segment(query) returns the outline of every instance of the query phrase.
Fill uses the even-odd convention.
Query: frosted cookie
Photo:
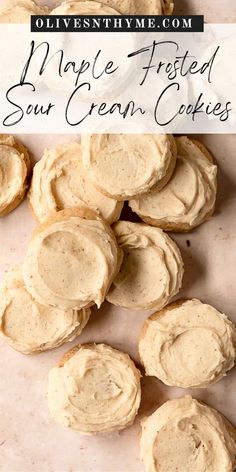
[[[152,315],[145,321],[139,343],[139,350],[141,361],[145,368],[146,375],[155,376],[167,385],[185,388],[198,387],[203,388],[221,379],[234,365],[236,354],[236,328],[227,317],[211,306],[203,303],[196,299],[190,300],[181,300],[166,306],[163,310]]]
[[[50,214],[66,208],[79,207],[88,207],[100,214],[105,220],[111,223],[119,219],[123,204],[107,197],[98,192],[88,177],[87,172],[83,165],[82,160],[81,146],[76,143],[70,143],[50,150],[46,149],[41,160],[37,162],[34,168],[32,181],[29,196],[30,205],[38,221],[43,222]]]
[[[133,423],[139,407],[141,398],[140,377],[140,372],[135,366],[129,355],[103,344],[86,344],[78,346],[67,353],[62,359],[59,365],[51,370],[49,374],[48,390],[47,394],[49,409],[56,422],[68,427],[83,434],[92,434],[110,432],[123,429]]]
[[[146,472],[172,472],[176,471],[181,472],[233,472],[236,465],[236,430],[218,411],[188,396],[166,402],[151,415],[142,421],[141,452],[141,458],[145,465]]]
[[[91,179],[96,187],[103,193],[109,197],[119,200],[125,200],[148,191],[155,185],[160,189],[167,183],[173,173],[176,161],[176,148],[174,140],[171,135],[159,134],[131,134],[127,135],[123,134],[99,134],[93,135],[82,135],[83,162],[89,173]]]
[[[133,14],[140,15],[168,15],[172,14],[174,6],[174,1],[172,0],[134,0],[134,3],[135,7],[133,13]]]
[[[27,291],[24,284],[20,267],[12,267],[7,274],[0,291],[0,333],[11,347],[25,354],[30,354],[55,348],[66,342],[74,340],[82,331],[89,319],[90,315],[90,309],[74,310],[70,309],[64,310],[52,307],[46,307],[38,303]]]
[[[107,300],[111,303],[115,305],[133,309],[142,310],[155,308],[159,309],[166,305],[173,296],[177,294],[181,287],[183,274],[183,264],[180,252],[175,242],[166,234],[162,230],[142,224],[125,221],[120,221],[113,226],[117,241],[124,253],[124,258],[119,272],[115,279],[107,296]]]
[[[83,209],[67,209],[53,215],[42,225],[35,232],[29,245],[23,266],[23,274],[24,282],[28,292],[40,303],[47,306],[56,306],[62,308],[81,309],[95,304],[99,307],[104,300],[107,292],[119,269],[122,258],[122,251],[118,248],[115,237],[110,227],[91,210]]]
[[[131,200],[129,204],[133,211],[139,215],[145,222],[169,231],[183,232],[188,231],[206,221],[214,212],[216,196],[217,186],[216,176],[217,172],[217,168],[213,163],[212,157],[204,146],[197,141],[184,137],[180,137],[176,139],[178,156],[174,173],[166,186],[161,191],[154,187],[151,192]]]
[[[8,135],[0,135],[0,217],[9,213],[17,207],[24,197],[27,186],[27,177],[31,169],[30,158],[27,149],[12,136]]]
[[[0,7],[0,23],[29,23],[31,15],[41,15],[49,13],[47,7],[40,7],[32,0],[11,0],[8,6],[4,7]]]
[[[174,4],[173,0],[103,0],[102,3],[116,10],[123,15],[163,15],[161,14],[170,15],[173,11]],[[77,0],[72,3],[78,3],[82,0]],[[71,3],[70,1],[66,3]]]
[[[119,15],[119,12],[109,6],[105,4],[106,2],[101,3],[96,1],[79,1],[75,0],[73,1],[68,1],[64,2],[60,5],[51,11],[50,15],[111,15]]]

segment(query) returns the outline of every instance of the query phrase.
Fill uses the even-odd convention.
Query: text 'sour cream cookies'
[[[103,301],[110,286],[119,269],[122,258],[122,251],[118,248],[115,237],[109,226],[93,212],[87,209],[68,209],[51,216],[35,233],[29,245],[23,266],[23,277],[27,289],[39,303],[49,306],[57,306],[63,308],[70,308],[79,309],[87,307],[95,303],[100,306]]]
[[[50,214],[66,208],[77,207],[88,207],[99,213],[107,222],[112,223],[119,218],[123,204],[107,197],[101,194],[90,181],[87,172],[82,163],[81,145],[75,143],[70,143],[58,147],[54,149],[46,149],[41,160],[37,162],[34,168],[32,181],[29,196],[30,205],[38,220],[42,223]]]
[[[24,284],[20,267],[12,267],[7,274],[0,292],[0,332],[8,344],[15,349],[25,354],[29,354],[58,347],[64,343],[72,340],[81,333],[88,321],[90,316],[90,309],[74,310],[70,309],[66,310],[60,309],[53,307],[46,307],[36,302],[27,291]]]
[[[144,463],[146,472],[233,472],[236,465],[236,431],[232,425],[216,410],[191,398],[190,396],[180,398],[168,401],[159,408],[150,416],[142,420],[141,452],[141,458]]]
[[[0,23],[29,23],[31,15],[40,15],[47,14],[48,12],[47,8],[40,7],[32,0],[11,0],[3,7],[0,6]]]
[[[225,315],[219,312],[212,306],[202,303],[196,299],[191,300],[180,300],[169,305],[161,311],[154,314],[145,321],[141,335],[139,345],[140,356],[147,375],[156,376],[167,385],[185,388],[192,387],[205,387],[219,380],[233,367],[236,355],[236,328]]]
[[[112,198],[120,200],[127,200],[132,196],[141,194],[147,191],[156,184],[158,188],[162,188],[170,178],[173,172],[176,161],[176,147],[173,137],[169,135],[147,134],[136,135],[132,134],[127,135],[123,134],[100,134],[96,135],[83,135],[82,139],[83,161],[95,186],[103,193]]]
[[[30,160],[28,152],[25,147],[12,136],[6,135],[0,135],[0,217],[6,215],[17,207],[24,197],[27,186],[27,176],[30,171]]]
[[[59,365],[51,370],[49,374],[48,391],[48,403],[51,414],[57,422],[83,434],[92,434],[109,432],[122,429],[132,424],[137,413],[141,399],[140,380],[140,373],[128,355],[103,344],[85,344],[77,347],[68,352],[61,361]]]
[[[168,183],[161,191],[155,187],[148,193],[137,198],[133,199],[129,203],[133,211],[137,213],[145,222],[171,231],[188,231],[204,222],[213,214],[215,206],[217,183],[216,178],[217,168],[213,163],[211,155],[201,143],[186,137],[180,137],[176,139],[177,149],[177,161],[174,173]]]
[[[161,230],[141,223],[133,223],[126,221],[120,221],[114,225],[114,231],[119,245],[122,249],[124,253],[124,258],[119,272],[115,279],[107,296],[107,300],[115,305],[138,310],[155,308],[159,309],[166,305],[172,296],[178,293],[182,283],[183,271],[183,264],[180,252],[174,241],[166,234]]]

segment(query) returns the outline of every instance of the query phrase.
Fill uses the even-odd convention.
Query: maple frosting
[[[160,189],[162,180],[166,180],[165,178],[175,158],[175,148],[173,145],[173,138],[168,135],[162,134],[141,134],[137,135],[131,134],[104,134],[88,135],[82,135],[81,139],[83,154],[83,161],[95,186],[103,193],[112,198],[120,200],[127,200],[130,196],[141,194],[147,191],[156,183]]]
[[[166,307],[160,312],[154,314],[145,321],[139,344],[140,357],[147,375],[156,376],[166,384],[170,386],[176,386],[184,388],[195,387],[205,387],[219,380],[233,367],[236,355],[236,329],[228,318],[213,307],[196,299],[179,301]]]
[[[110,15],[118,15],[119,13],[115,9],[108,6],[107,2],[88,1],[78,0],[80,1],[74,0],[76,1],[68,1],[64,2],[53,10],[52,10],[51,14],[54,15]]]
[[[217,185],[216,176],[217,172],[217,168],[210,159],[204,147],[196,142],[186,137],[181,137],[176,139],[177,149],[177,161],[175,170],[171,178],[167,184],[161,191],[157,188],[152,189],[150,193],[141,196],[128,202],[134,212],[135,212],[145,221],[152,224],[156,222],[157,226],[172,230],[178,229],[190,229],[199,225],[209,216],[213,213],[215,204]]]
[[[166,402],[151,415],[142,421],[141,452],[141,458],[145,465],[146,472],[227,472],[233,472],[236,462],[236,431],[230,423],[216,410],[187,396]]]
[[[109,226],[95,215],[93,211],[82,209],[78,210],[64,210],[52,216],[34,235],[29,245],[23,266],[23,277],[27,289],[38,302],[48,306],[57,306],[63,308],[70,308],[79,309],[90,306],[95,303],[100,306],[120,266],[122,253],[118,247],[114,236]]]
[[[81,146],[76,143],[70,143],[50,150],[46,149],[42,158],[34,167],[33,177],[29,197],[30,204],[38,220],[42,222],[52,213],[66,208],[79,207],[83,206],[88,207],[100,214],[104,219],[110,223],[118,220],[123,206],[123,202],[118,202],[103,195],[97,190],[88,177],[88,174],[82,163],[82,159]]]
[[[23,281],[21,268],[17,266],[11,268],[6,275],[4,282],[1,288],[0,307],[0,332],[10,346],[25,354],[30,354],[35,352],[48,350],[59,346],[66,342],[71,341],[82,332],[90,317],[90,309],[74,310],[70,309],[64,310],[53,307],[46,307],[38,303],[27,291]]]
[[[178,293],[182,283],[183,271],[183,264],[180,252],[175,242],[166,234],[161,230],[141,223],[133,223],[126,221],[120,221],[113,226],[119,246],[123,249],[124,257],[120,271],[116,277],[107,296],[107,300],[115,305],[141,310],[154,308],[159,309],[166,305],[172,296]]]
[[[67,354],[60,364],[49,372],[48,393],[48,403],[51,414],[57,422],[84,434],[92,434],[108,432],[122,429],[133,423],[139,407],[141,397],[140,380],[141,375],[128,355],[103,344],[89,344],[79,346]]]
[[[0,135],[0,215],[4,215],[16,207],[20,202],[24,196],[26,188],[26,180],[29,167],[29,157],[25,148],[17,142],[13,136],[7,135]]]
[[[102,3],[116,10],[123,15],[139,15],[137,14],[146,15],[158,15],[165,14],[167,15],[172,13],[174,4],[172,0],[112,0],[103,0]],[[82,0],[77,0],[77,4]]]
[[[40,15],[47,14],[48,12],[47,8],[36,5],[34,1],[30,0],[14,0],[9,4],[10,5],[0,9],[0,23],[29,23],[31,15]]]

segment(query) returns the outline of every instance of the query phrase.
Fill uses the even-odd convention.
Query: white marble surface
[[[143,467],[139,460],[138,437],[140,433],[139,419],[149,413],[169,398],[184,395],[186,390],[165,387],[161,382],[152,378],[142,378],[143,396],[140,412],[134,425],[120,433],[98,437],[83,437],[54,423],[48,412],[45,396],[48,371],[71,345],[66,345],[55,351],[29,357],[24,356],[11,349],[1,339],[0,349],[0,471],[13,472],[142,472]],[[179,296],[197,297],[216,306],[219,310],[224,311],[236,324],[236,290],[235,286],[236,264],[236,136],[200,136],[201,141],[205,143],[213,153],[219,166],[219,187],[216,214],[209,222],[189,234],[173,236],[181,248],[185,264],[185,274],[183,288]],[[105,342],[130,353],[138,364],[137,341],[140,330],[147,313],[138,313],[117,309],[105,303],[99,312],[95,310],[86,329],[79,339],[80,342]],[[11,264],[21,262],[27,247],[31,231],[35,224],[25,201],[19,208],[8,216],[0,220],[0,281],[5,269]],[[235,397],[236,367],[227,377],[212,387],[202,390],[189,390],[188,392],[218,409],[236,425],[236,401]],[[217,22],[236,21],[236,11],[235,0],[223,1],[215,0],[176,0],[176,13],[204,13],[207,21]],[[41,156],[43,148],[69,139],[62,136],[25,136],[20,137],[38,160]],[[37,1],[42,4],[49,4],[46,0]],[[187,246],[187,239],[192,246]]]

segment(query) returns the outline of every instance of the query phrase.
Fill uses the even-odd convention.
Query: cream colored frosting
[[[91,344],[79,346],[67,354],[67,359],[63,360],[60,366],[52,369],[49,374],[48,391],[48,403],[51,414],[58,423],[71,428],[83,434],[95,434],[120,430],[132,424],[139,408],[141,398],[140,373],[128,355],[103,344]]]
[[[154,308],[159,309],[168,303],[171,297],[177,293],[181,287],[183,274],[183,264],[180,252],[175,242],[166,234],[160,229],[151,227],[147,225],[125,221],[120,221],[113,226],[119,245],[124,252],[124,257],[120,271],[116,277],[107,296],[107,300],[115,305],[141,310]]]
[[[90,1],[78,1],[68,1],[64,2],[53,10],[51,12],[52,15],[84,15],[82,14],[91,15],[118,15],[119,13],[114,9],[102,2]]]
[[[0,23],[29,23],[31,15],[40,15],[47,14],[48,10],[35,4],[35,2],[31,0],[11,0],[11,2],[8,6],[1,8],[0,6]]]
[[[140,357],[147,375],[156,376],[166,384],[170,386],[176,386],[184,388],[193,387],[205,387],[221,379],[234,365],[236,354],[236,329],[229,319],[211,306],[203,303],[196,299],[173,303],[166,307],[159,313],[153,315],[145,321],[139,344]]]
[[[142,15],[163,15],[161,14],[167,15],[171,14],[173,12],[174,4],[173,0],[134,0],[135,7],[133,13],[133,14]]]
[[[41,160],[34,167],[33,177],[29,196],[30,204],[38,220],[42,222],[52,213],[66,208],[79,207],[83,206],[88,207],[99,213],[104,219],[111,223],[119,219],[123,204],[107,197],[98,192],[88,177],[87,172],[83,165],[82,160],[81,146],[76,143],[70,143],[50,150],[46,149]]]
[[[46,307],[37,303],[27,291],[24,284],[20,267],[16,266],[11,268],[6,275],[5,279],[0,292],[0,332],[11,347],[25,354],[30,354],[35,352],[48,350],[59,346],[66,342],[74,340],[82,331],[89,319],[90,315],[90,309],[74,310],[64,310],[52,307]]]
[[[133,15],[137,14],[148,15],[152,15],[171,14],[173,10],[173,5],[174,5],[172,0],[112,0],[103,0],[102,3],[116,10],[123,15]],[[75,0],[77,1],[72,3],[78,3],[82,0]]]
[[[192,141],[186,137],[176,138],[178,156],[175,171],[172,177],[164,188],[160,191],[154,188],[151,192],[129,202],[132,210],[145,219],[148,218],[157,221],[158,226],[169,224],[179,226],[186,225],[191,228],[201,224],[208,215],[212,214],[215,204],[217,184],[216,180],[217,168],[207,157],[202,150]]]
[[[20,152],[20,150],[17,145],[13,136],[5,135],[0,135],[0,214],[4,214],[7,212],[8,208],[16,206],[16,200],[20,202],[26,190],[26,179],[28,170],[27,167],[24,154]]]
[[[144,193],[150,189],[153,185],[158,184],[164,179],[170,166],[173,156],[173,148],[172,141],[168,135],[160,134],[143,134],[137,135],[131,134],[127,135],[123,134],[98,134],[94,135],[82,135],[83,162],[86,167],[93,182],[101,192],[115,199],[126,200],[132,196]]]
[[[142,421],[141,452],[141,458],[145,465],[145,472],[233,472],[236,465],[236,431],[230,423],[216,410],[191,398],[190,396],[180,398],[168,401],[159,408],[150,416]]]
[[[108,225],[100,219],[86,219],[91,217],[86,217],[75,216],[61,217],[62,212],[57,214],[58,220],[43,226],[42,230],[36,234],[30,242],[23,266],[23,277],[27,289],[39,303],[49,306],[57,306],[63,308],[81,309],[95,303],[99,307],[105,298],[107,292],[120,266],[121,260],[121,252],[118,248],[113,234]]]

